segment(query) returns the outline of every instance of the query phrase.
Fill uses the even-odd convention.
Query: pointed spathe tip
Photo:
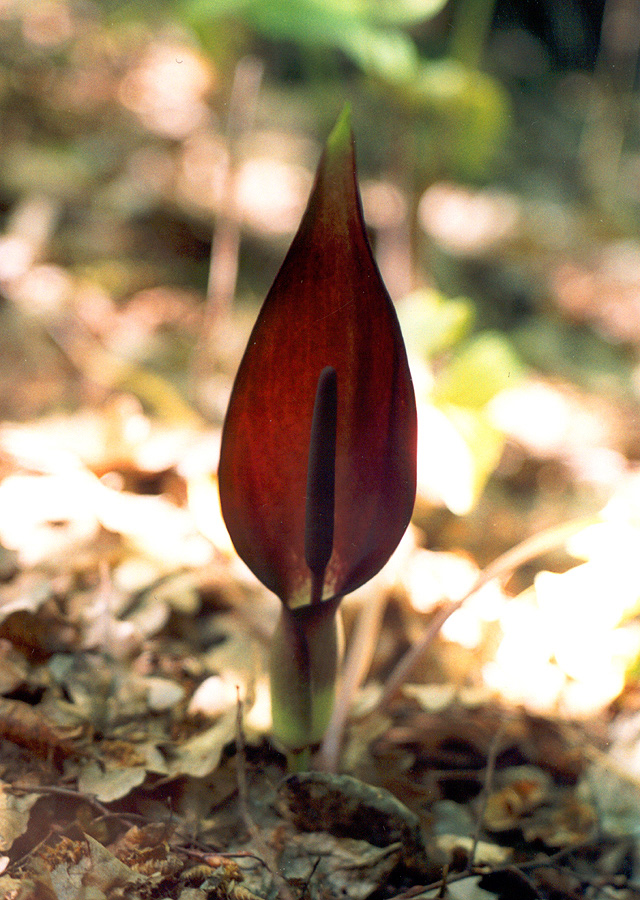
[[[326,145],[326,152],[329,157],[343,153],[351,147],[353,136],[351,122],[351,105],[346,103],[335,124],[328,138]]]

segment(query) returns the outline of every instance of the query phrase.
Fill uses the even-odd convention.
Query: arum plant
[[[271,646],[271,693],[274,737],[302,767],[310,749],[321,740],[331,714],[340,654],[338,607],[342,597],[368,581],[389,559],[409,523],[415,499],[417,429],[415,399],[404,345],[395,310],[376,266],[366,234],[356,176],[354,144],[348,109],[343,112],[327,141],[307,207],[297,233],[260,312],[236,376],[223,429],[218,477],[222,512],[236,551],[257,577],[281,599],[281,613]]]

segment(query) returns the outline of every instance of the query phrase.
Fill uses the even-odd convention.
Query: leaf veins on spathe
[[[222,511],[235,548],[257,577],[291,609],[310,603],[313,559],[328,557],[321,597],[326,600],[355,590],[381,569],[396,547],[409,522],[415,501],[417,432],[415,400],[405,349],[395,311],[377,268],[366,234],[356,177],[354,146],[348,111],[344,112],[329,138],[300,227],[258,317],[236,377],[223,430],[219,474]],[[322,433],[314,439],[320,458],[319,471],[334,477],[333,526],[309,524],[307,495],[311,436],[316,396],[332,396],[335,390],[335,459],[323,459]],[[305,531],[326,545],[317,552],[305,548]],[[330,505],[319,503],[320,516],[330,515]],[[321,375],[329,386],[318,388]],[[333,456],[332,447],[323,454]]]

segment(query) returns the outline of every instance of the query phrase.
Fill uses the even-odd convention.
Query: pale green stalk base
[[[272,640],[271,651],[271,702],[274,740],[287,751],[290,767],[300,772],[310,763],[310,748],[320,743],[332,713],[340,651],[340,629],[336,603],[330,602],[291,611],[284,606]]]

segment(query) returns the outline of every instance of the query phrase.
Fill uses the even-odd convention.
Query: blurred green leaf
[[[421,427],[431,440],[429,445],[422,444],[419,482],[424,495],[438,499],[457,515],[465,515],[474,507],[501,457],[505,439],[502,431],[492,423],[487,404],[498,392],[515,384],[524,369],[506,337],[498,332],[485,332],[466,339],[474,319],[474,305],[466,298],[446,299],[436,291],[418,290],[409,295],[399,307],[400,319],[408,349],[428,363],[449,350],[451,355],[429,387],[422,406]]]
[[[223,16],[241,17],[244,23],[269,39],[277,41],[289,41],[304,47],[334,48],[340,50],[362,69],[381,78],[395,81],[413,78],[418,68],[418,54],[413,40],[398,28],[388,27],[414,21],[420,7],[427,10],[442,6],[441,0],[405,0],[398,4],[397,14],[392,14],[396,6],[389,0],[379,3],[352,0],[343,3],[336,0],[299,0],[294,4],[286,0],[187,0],[182,6],[186,16],[197,28]]]
[[[511,107],[507,94],[494,78],[451,58],[433,61],[422,57],[407,27],[434,16],[444,8],[447,0],[298,0],[294,4],[287,0],[180,0],[179,11],[215,57],[227,44],[237,51],[256,34],[276,43],[285,42],[308,54],[315,66],[319,58],[317,51],[338,51],[346,56],[363,72],[368,75],[408,113],[419,142],[424,143],[420,153],[433,164],[434,159],[449,174],[482,177],[504,138],[511,120]],[[483,42],[483,35],[479,32],[478,41]]]
[[[406,343],[410,350],[422,359],[429,361],[456,345],[468,334],[473,322],[475,314],[473,304],[467,298],[447,299],[434,290],[417,290],[406,297],[399,308],[399,316]]]
[[[456,515],[466,515],[472,510],[500,459],[504,443],[504,434],[492,424],[484,410],[467,409],[449,404],[441,406],[426,402],[420,408],[420,427],[428,439],[420,442],[418,474],[418,494],[429,503],[443,504]]]
[[[194,20],[203,20],[215,18],[226,15],[241,13],[255,5],[254,0],[187,0],[180,4],[182,10],[186,15]]]
[[[467,68],[455,60],[449,58],[430,61],[422,60],[416,73],[404,83],[396,83],[394,87],[401,101],[416,113],[426,112],[436,121],[438,154],[451,160],[447,168],[470,177],[483,176],[487,166],[505,139],[512,122],[511,102],[505,89],[492,77],[476,70]]]
[[[438,14],[446,6],[447,0],[299,0],[295,5],[288,0],[187,0],[181,6],[192,17],[207,18],[231,14],[240,14],[247,11],[254,16],[258,16],[274,7],[280,7],[279,19],[288,13],[294,19],[298,20],[302,17],[309,15],[318,22],[320,15],[329,31],[333,31],[333,22],[348,19],[380,25],[406,26],[427,20]]]
[[[497,332],[484,332],[471,340],[452,360],[436,381],[433,396],[434,402],[440,405],[449,404],[470,409],[481,409],[500,391],[513,385],[522,372],[522,366],[505,336]]]
[[[453,510],[460,513],[471,510],[480,497],[488,479],[495,469],[500,459],[505,441],[504,434],[491,423],[484,411],[451,405],[442,407],[442,410],[461,436],[469,451],[469,467],[467,488],[468,492],[466,509]]]
[[[445,6],[448,0],[354,0],[353,5],[361,9],[362,14],[377,22],[406,26],[426,21],[439,13]],[[335,4],[340,5],[340,0],[334,0]]]

